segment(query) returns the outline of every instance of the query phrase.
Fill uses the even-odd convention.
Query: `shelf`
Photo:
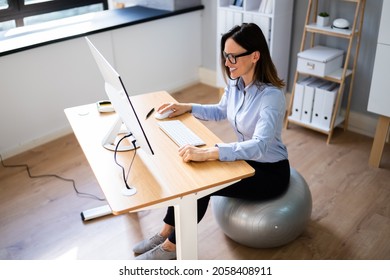
[[[251,14],[260,16],[269,18],[273,18],[275,16],[271,13],[272,14],[266,13],[262,13],[257,10],[244,10],[244,9],[240,7],[235,7],[223,6],[218,9],[233,12],[238,12],[244,14]]]
[[[326,35],[331,36],[339,37],[344,38],[349,40],[352,35],[352,30],[348,29],[335,29],[330,26],[319,26],[315,23],[311,23],[311,24],[306,25],[306,30],[309,32],[317,33]]]
[[[315,125],[314,125],[311,123],[305,122],[297,119],[292,116],[289,116],[288,118],[289,122],[295,124],[311,129],[325,134],[329,134],[333,129],[334,128],[341,124],[345,119],[344,117],[339,115],[336,118],[334,126],[332,129],[329,127],[323,127]]]
[[[312,48],[323,38],[319,36],[331,36],[342,39],[348,39],[348,47],[345,54],[343,67],[325,76],[318,76],[318,72],[312,71],[301,67],[295,72],[294,83],[294,88],[290,100],[290,104],[287,111],[287,117],[285,123],[285,128],[288,128],[288,123],[290,122],[328,135],[327,144],[329,144],[335,127],[342,123],[345,131],[348,127],[348,122],[354,81],[360,42],[361,32],[363,21],[365,5],[366,0],[343,0],[333,1],[332,6],[339,1],[352,2],[356,3],[355,8],[354,17],[351,29],[339,29],[328,26],[320,26],[311,20],[319,15],[318,9],[319,3],[324,4],[325,0],[309,0],[305,23],[302,38],[300,52],[302,52],[309,47]],[[307,106],[305,110],[313,110],[313,107],[309,108],[310,101],[314,102],[316,98],[316,93],[309,95],[304,101],[305,93],[301,90],[299,95],[295,96],[295,86],[300,78],[300,75],[312,76],[326,80],[335,83],[339,85],[339,89],[335,98],[331,115],[332,115],[329,127],[320,127],[316,120],[314,124],[295,119],[292,113],[293,102],[296,101],[296,110],[300,110],[299,108],[305,101]],[[344,116],[340,116],[339,111],[341,107],[344,88],[347,82],[349,86],[346,106]],[[322,102],[321,95],[318,95],[317,105]],[[326,110],[332,110],[329,105]],[[313,72],[317,73],[317,75],[312,73]],[[306,42],[310,39],[309,43]],[[329,116],[329,112],[326,114]]]
[[[237,11],[244,11],[243,7],[233,5],[229,5],[229,6],[224,7],[227,8]]]
[[[324,78],[327,79],[329,79],[328,80],[340,83],[343,79],[343,73],[344,69],[342,68],[339,69],[331,73]],[[349,76],[352,75],[353,71],[351,69],[347,69],[346,72],[344,79],[345,78]]]
[[[273,18],[274,16],[274,14],[267,13],[263,13],[259,12],[256,10],[249,10],[245,12],[249,13],[247,14],[251,14],[260,15],[258,16]]]
[[[342,77],[344,69],[342,68],[339,69],[333,72],[328,75],[324,76],[317,76],[310,73],[306,73],[301,71],[298,72],[301,74],[313,76],[330,81],[337,83],[341,83],[343,81],[343,77]],[[352,75],[353,71],[351,69],[347,69],[346,72],[344,79],[349,76]]]
[[[286,8],[289,13],[290,11],[290,4],[283,3],[287,0],[272,0],[279,3],[269,2],[273,6],[268,6],[262,5],[263,1],[266,4],[265,0],[242,0],[242,6],[234,5],[235,1],[231,0],[219,0],[217,6],[218,9],[223,9],[225,10],[246,13],[250,13],[262,16],[263,17],[268,17],[272,18],[275,14],[275,10],[280,13],[281,8]],[[277,2],[280,1],[281,3]]]

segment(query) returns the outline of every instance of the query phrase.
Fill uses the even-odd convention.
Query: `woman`
[[[174,117],[189,112],[199,119],[219,121],[227,118],[231,124],[239,141],[232,143],[218,143],[214,147],[200,148],[189,145],[179,148],[179,154],[185,162],[213,160],[227,161],[246,160],[255,170],[255,175],[212,194],[213,195],[225,196],[255,200],[260,200],[273,198],[285,192],[289,183],[290,171],[287,150],[281,139],[281,134],[285,110],[285,99],[282,90],[284,83],[277,75],[277,71],[271,59],[267,43],[261,29],[253,23],[238,25],[222,36],[221,49],[222,66],[229,81],[219,104],[209,105],[175,103],[163,104],[157,111],[161,113],[173,110],[169,117]],[[133,249],[136,254],[141,254],[136,259],[175,259],[176,253],[174,222],[174,208],[169,206],[161,231],[152,237],[135,245]],[[202,219],[209,203],[210,195],[198,200],[198,222]]]

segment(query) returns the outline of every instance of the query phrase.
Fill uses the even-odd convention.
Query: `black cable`
[[[135,159],[137,151],[137,148],[135,142],[136,144],[136,142],[135,138],[132,142],[134,150],[134,152],[133,157],[129,166],[126,178],[126,183],[128,178],[128,177],[130,173],[131,168]]]
[[[122,175],[125,185],[127,189],[132,189],[128,184],[127,182],[128,176],[130,172],[132,166],[136,155],[136,141],[135,138],[132,142],[134,148],[134,152],[133,157],[129,166],[128,171],[126,176],[126,173],[124,167],[118,162],[116,157],[118,148],[120,144],[124,139],[129,137],[132,136],[132,133],[129,133],[121,138],[116,145],[114,152],[114,158],[115,162],[122,170]]]
[[[13,168],[22,167],[26,169],[28,173],[29,178],[33,178],[32,179],[36,178],[53,177],[64,181],[71,182],[72,182],[73,187],[77,195],[82,196],[83,196],[101,201],[105,201],[105,198],[100,198],[92,194],[80,192],[77,190],[75,182],[73,179],[68,179],[55,174],[51,174],[33,175],[31,174],[30,167],[26,164],[17,164],[13,165],[5,164],[1,155],[0,153],[0,158],[2,166],[6,168]]]

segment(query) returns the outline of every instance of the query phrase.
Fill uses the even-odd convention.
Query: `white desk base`
[[[171,206],[173,205],[175,209],[175,224],[177,260],[194,260],[198,259],[197,236],[197,200],[201,198],[233,184],[240,180],[235,181],[212,188],[203,191],[178,198],[133,211],[135,212]],[[98,207],[84,211],[81,214],[83,221],[85,221],[112,214],[111,209],[108,205],[103,205],[105,206]]]
[[[108,204],[102,206],[86,210],[82,212],[81,211],[81,215],[82,221],[86,221],[94,219],[108,215],[112,214],[112,211]]]

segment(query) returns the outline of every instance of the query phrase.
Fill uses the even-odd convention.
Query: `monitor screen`
[[[120,76],[97,49],[87,37],[85,37],[92,54],[105,81],[105,90],[107,95],[120,119],[125,125],[128,130],[132,133],[138,145],[148,154],[153,155],[154,153],[149,141],[142,126],[139,118],[137,114]]]

